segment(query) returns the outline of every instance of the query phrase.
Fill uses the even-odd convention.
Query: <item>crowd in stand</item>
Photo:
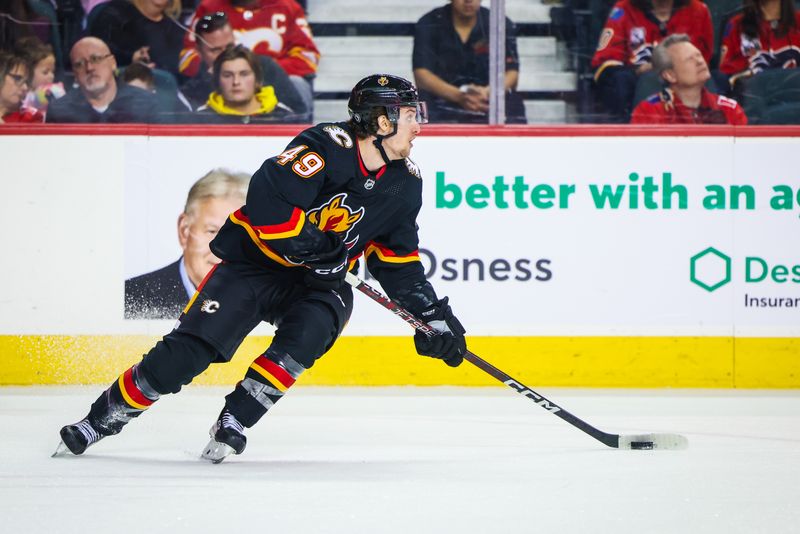
[[[79,0],[7,0],[0,19],[0,122],[106,123],[115,122],[195,123],[307,123],[313,121],[314,79],[321,58],[306,17],[304,4],[293,0],[183,0]],[[742,0],[729,11],[724,27],[715,28],[708,1],[688,0],[562,0],[577,10],[588,3],[605,4],[605,21],[590,62],[598,121],[624,123],[748,123],[740,102],[755,110],[761,88],[775,89],[792,80],[800,57],[800,15],[793,0]],[[415,80],[429,107],[431,122],[486,123],[489,109],[489,10],[478,0],[451,0],[425,14],[415,26],[412,66]],[[505,95],[506,123],[526,123],[525,110],[518,88],[519,68],[515,24],[505,19]],[[67,6],[80,16],[80,30],[72,42],[60,39],[58,29],[66,17],[47,18],[43,5],[57,14]],[[795,84],[793,98],[772,115],[800,116],[800,84]],[[768,123],[769,110],[760,109],[758,120]]]

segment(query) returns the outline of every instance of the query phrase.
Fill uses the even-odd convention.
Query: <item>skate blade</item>
[[[200,458],[210,461],[215,464],[221,463],[228,455],[236,453],[234,449],[226,444],[218,442],[212,438],[204,449]]]
[[[62,440],[57,447],[55,451],[51,456],[51,458],[59,457],[64,456],[71,452],[66,445]]]

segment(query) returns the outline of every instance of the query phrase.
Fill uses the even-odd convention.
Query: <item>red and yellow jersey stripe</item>
[[[137,387],[133,378],[133,366],[127,370],[119,377],[118,384],[122,395],[126,403],[132,407],[140,410],[144,410],[150,407],[154,401],[146,397],[142,391]]]
[[[420,261],[419,251],[415,250],[405,255],[400,255],[388,248],[373,242],[370,242],[366,249],[366,255],[368,259],[373,253],[381,261],[387,263],[399,264]]]
[[[304,211],[299,208],[295,207],[290,217],[286,222],[274,225],[251,226],[256,232],[259,238],[263,240],[272,240],[290,238],[299,235],[306,220],[306,215]],[[241,213],[241,209],[234,213],[238,215],[249,223],[249,219]]]
[[[253,361],[250,367],[264,378],[278,390],[284,392],[295,383],[295,378],[290,375],[284,368],[268,359],[265,355],[261,355]]]
[[[290,267],[296,267],[298,266],[287,261],[279,254],[266,245],[264,239],[278,239],[277,235],[283,235],[286,237],[290,237],[299,233],[305,221],[305,213],[298,208],[295,208],[289,221],[278,225],[266,226],[253,226],[250,222],[249,218],[240,209],[232,213],[229,218],[233,223],[241,227],[246,231],[253,242],[267,257],[283,266]],[[262,238],[261,234],[272,237]]]

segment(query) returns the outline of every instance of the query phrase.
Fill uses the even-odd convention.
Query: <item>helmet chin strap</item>
[[[384,139],[394,136],[397,132],[397,123],[392,121],[393,129],[392,133],[387,135],[383,135],[376,133],[375,134],[376,139],[373,142],[374,145],[378,150],[380,154],[386,165],[392,164],[385,151],[382,143]]]

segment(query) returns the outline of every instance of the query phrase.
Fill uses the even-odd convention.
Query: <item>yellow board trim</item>
[[[249,368],[252,369],[258,373],[263,377],[275,388],[284,393],[289,389],[281,383],[277,378],[273,376],[265,369],[253,362]]]
[[[118,381],[119,387],[122,395],[125,401],[131,406],[138,409],[143,410],[147,410],[148,406],[143,405],[133,400],[126,391],[124,384],[124,373],[119,376]]]
[[[468,342],[471,350],[515,378],[530,386],[613,387],[751,388],[800,388],[800,338],[664,337],[496,337],[470,336]],[[145,354],[161,337],[122,335],[83,336],[2,335],[0,339],[0,385],[77,384],[108,384]],[[453,369],[436,360],[416,355],[411,335],[399,337],[341,337],[331,351],[302,376],[301,385],[417,385],[498,386],[498,381],[467,363]],[[254,358],[265,351],[273,338],[264,336],[253,336],[246,339],[230,363],[213,365],[194,381],[199,384],[232,386],[242,378]]]

